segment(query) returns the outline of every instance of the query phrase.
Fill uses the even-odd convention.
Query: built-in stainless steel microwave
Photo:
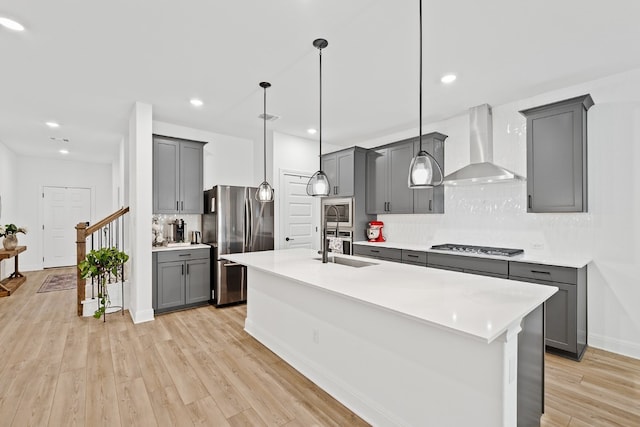
[[[337,224],[342,229],[349,229],[353,227],[353,198],[322,198],[322,220],[324,225],[325,218],[326,216],[327,226],[330,227],[336,227]],[[336,209],[330,207],[334,205]]]

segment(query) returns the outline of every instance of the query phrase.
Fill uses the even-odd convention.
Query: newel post
[[[77,266],[86,258],[86,230],[88,223],[80,223],[75,227],[77,231],[77,238],[76,242],[77,248]],[[82,278],[79,267],[77,267],[77,316],[83,316],[83,310],[82,301],[84,301],[85,297],[86,280]]]

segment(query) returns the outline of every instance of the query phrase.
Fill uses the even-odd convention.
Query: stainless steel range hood
[[[525,178],[509,170],[494,164],[493,161],[492,116],[491,107],[487,104],[483,104],[470,109],[470,164],[448,175],[444,179],[444,185],[451,185],[477,184],[503,182],[517,180],[524,180]]]

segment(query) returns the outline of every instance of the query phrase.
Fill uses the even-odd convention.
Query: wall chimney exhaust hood
[[[470,109],[470,164],[448,175],[444,179],[444,185],[451,185],[480,184],[503,182],[518,180],[524,180],[525,178],[515,173],[493,163],[492,116],[491,107],[487,104],[483,104]]]

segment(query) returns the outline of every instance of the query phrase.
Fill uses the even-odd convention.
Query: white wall
[[[17,166],[15,170],[18,175],[14,180],[13,184],[16,188],[16,197],[13,202],[15,206],[11,206],[12,218],[6,217],[7,221],[17,225],[27,227],[28,231],[27,235],[19,235],[20,244],[28,246],[27,251],[20,255],[20,269],[26,271],[43,269],[43,236],[42,227],[44,219],[43,215],[42,192],[44,186],[91,188],[91,218],[87,219],[93,223],[113,212],[112,197],[112,166],[108,164],[82,162],[25,156],[17,156]],[[3,210],[7,204],[3,201]]]
[[[9,223],[13,223],[23,225],[19,221],[17,199],[18,195],[16,189],[16,184],[18,180],[16,173],[17,167],[17,155],[7,147],[0,141],[0,224],[4,226]],[[13,272],[13,264],[14,260],[12,259],[0,262],[0,279],[3,279]]]
[[[152,217],[152,107],[147,104],[136,102],[130,114],[128,146],[129,182],[129,192],[130,256],[130,314],[135,324],[154,319],[154,313],[152,306],[152,257],[151,253]]]
[[[640,69],[508,104],[493,107],[494,162],[526,176],[526,151],[525,118],[517,111],[589,93],[596,103],[588,112],[588,148],[589,212],[576,214],[526,214],[526,182],[445,188],[445,215],[378,215],[385,224],[385,233],[389,241],[428,244],[448,242],[524,248],[526,251],[550,257],[581,255],[593,260],[588,269],[588,345],[640,358],[640,282],[637,277],[640,269],[640,173],[635,171],[640,159]],[[427,125],[425,132],[437,130],[450,136],[445,142],[445,173],[449,173],[469,162],[468,115],[463,115],[443,122]],[[390,136],[383,141],[370,141],[362,146],[372,146],[408,137],[414,130]]]
[[[256,186],[260,184],[262,175],[262,169],[261,162],[259,171],[255,170],[257,166],[254,160],[254,141],[210,132],[158,121],[153,121],[153,133],[165,136],[208,142],[204,147],[204,189],[219,185]]]

